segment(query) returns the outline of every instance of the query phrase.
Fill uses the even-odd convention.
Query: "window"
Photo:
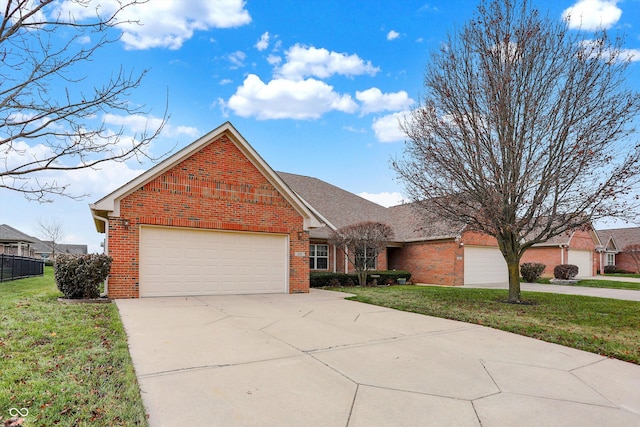
[[[315,270],[324,270],[328,269],[328,245],[324,244],[310,244],[310,269]]]
[[[364,251],[359,251],[356,255],[356,266],[362,266],[364,262],[365,258],[367,263],[366,268],[369,270],[375,270],[377,267],[377,255],[374,257],[371,256],[375,253],[375,250],[369,248],[365,248]]]
[[[615,265],[615,254],[613,253],[608,253],[606,254],[607,258],[606,261],[606,265],[610,266],[611,265]]]

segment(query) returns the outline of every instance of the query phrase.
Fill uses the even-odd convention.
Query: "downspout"
[[[564,259],[564,251],[565,253],[564,245],[560,245],[561,255],[561,264],[565,264]]]
[[[92,215],[94,219],[104,222],[105,226],[105,231],[104,248],[104,253],[105,255],[109,255],[108,247],[109,225],[109,219],[98,216],[92,211]],[[108,295],[108,275],[104,283],[104,296]]]

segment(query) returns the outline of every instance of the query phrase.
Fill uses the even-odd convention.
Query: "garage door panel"
[[[499,283],[508,282],[508,272],[506,262],[502,254],[498,248],[492,247],[482,247],[464,246],[464,284]]]
[[[262,233],[247,233],[162,227],[142,227],[140,239],[140,296],[203,295],[246,293],[285,293],[288,287],[288,236]]]
[[[592,276],[592,269],[593,257],[591,251],[587,251],[575,250],[572,249],[568,251],[568,263],[578,266],[578,273],[577,277],[588,277]]]

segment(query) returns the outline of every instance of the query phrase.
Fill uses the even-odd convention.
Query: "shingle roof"
[[[38,240],[16,229],[5,224],[0,224],[0,241],[5,242],[27,242],[32,243]]]
[[[607,245],[610,238],[613,238],[618,250],[623,250],[627,245],[634,244],[640,244],[640,227],[631,227],[627,228],[622,228],[598,230],[596,231],[603,245]]]
[[[389,216],[387,208],[316,178],[282,172],[276,172],[287,185],[314,210],[321,215],[320,221],[327,221],[337,229],[349,225],[365,221],[375,221],[389,224]],[[323,238],[328,237],[329,230],[323,227],[310,232],[310,237]]]
[[[456,237],[462,231],[463,225],[451,221],[447,221],[432,215],[430,216],[417,210],[415,204],[404,204],[389,208],[384,207],[319,179],[311,177],[281,172],[277,172],[289,187],[321,216],[320,220],[328,222],[337,229],[349,225],[365,221],[372,221],[384,223],[390,226],[394,232],[394,241],[410,241],[427,240]],[[330,231],[326,226],[309,232],[311,238],[328,238]]]
[[[391,207],[388,209],[392,224],[398,240],[406,241],[434,240],[439,239],[454,238],[459,236],[464,228],[464,224],[448,220],[420,209],[415,203],[409,203]]]

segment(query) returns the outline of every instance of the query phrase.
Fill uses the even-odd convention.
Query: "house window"
[[[613,253],[607,253],[606,256],[607,256],[606,263],[607,266],[615,265],[615,254]]]
[[[366,266],[368,270],[375,270],[377,267],[377,257],[371,257],[375,251],[369,248],[364,248],[364,258],[366,258],[367,265]],[[364,260],[363,259],[363,251],[359,251],[356,255],[356,265],[358,266],[363,265]]]
[[[310,269],[315,270],[324,270],[328,269],[328,245],[324,244],[310,244]]]

